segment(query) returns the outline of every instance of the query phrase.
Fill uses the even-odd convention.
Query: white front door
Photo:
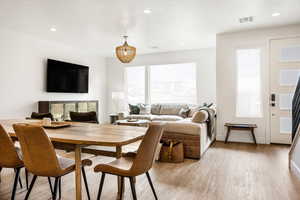
[[[270,121],[271,143],[291,144],[292,120],[292,114],[291,110],[292,106],[292,100],[297,83],[300,73],[300,37],[292,37],[294,38],[276,39],[270,41],[270,112]]]

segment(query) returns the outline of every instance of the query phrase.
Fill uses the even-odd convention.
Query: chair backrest
[[[18,138],[20,143],[23,154],[23,160],[24,164],[28,171],[38,176],[50,176],[54,177],[58,175],[61,171],[61,169],[53,146],[49,138],[42,127],[25,124],[14,124],[13,127]]]
[[[151,168],[154,161],[155,157],[156,150],[162,136],[163,132],[163,125],[165,124],[160,123],[158,124],[150,124],[148,129],[141,143],[137,152],[137,154],[133,162],[130,172],[136,175],[141,174],[146,172]]]
[[[18,154],[12,140],[8,134],[2,126],[1,124],[0,127],[0,167],[7,168],[15,168],[23,166],[23,163]]]

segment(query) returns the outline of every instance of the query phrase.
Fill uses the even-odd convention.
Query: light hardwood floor
[[[300,181],[295,178],[288,170],[288,146],[280,145],[259,145],[232,143],[224,144],[220,142],[216,142],[206,153],[200,161],[194,160],[187,160],[181,164],[156,163],[150,172],[160,200],[263,200],[300,200]],[[4,169],[1,174],[2,180],[0,184],[0,200],[10,199],[10,195],[13,178],[13,170]],[[48,183],[46,178],[38,178],[37,182],[30,199],[35,200],[39,200],[50,199],[50,192]],[[74,174],[70,174],[62,179],[62,199],[67,200],[75,200],[74,178]],[[143,175],[137,178],[137,191],[138,199],[145,200],[150,200],[154,199],[153,195],[147,181],[146,176]],[[102,199],[107,200],[112,200],[116,199],[117,185],[116,177],[108,175],[104,187]],[[88,179],[91,191],[92,199],[96,199],[96,194],[98,189],[100,174],[95,174],[91,167],[88,170]],[[18,189],[16,199],[23,200],[26,192],[26,189]],[[126,183],[125,199],[132,199],[128,179]],[[93,158],[94,164],[111,160],[111,158],[99,157]],[[25,180],[22,176],[23,184]]]

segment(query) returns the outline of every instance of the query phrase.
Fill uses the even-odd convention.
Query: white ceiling
[[[60,42],[72,46],[92,51],[104,56],[112,56],[116,46],[122,43],[121,35],[128,34],[130,44],[136,46],[139,54],[211,47],[215,46],[216,34],[219,33],[261,27],[272,26],[296,23],[300,22],[300,0],[187,0],[0,0],[0,26],[33,35],[40,38]],[[254,16],[254,22],[245,24],[239,24],[238,18],[248,16]],[[281,16],[275,17],[270,16],[275,12],[280,12]],[[143,11],[149,9],[153,12],[147,15]],[[54,32],[49,31],[51,27],[55,27],[58,31]]]

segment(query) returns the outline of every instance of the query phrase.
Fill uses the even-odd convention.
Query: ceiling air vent
[[[246,23],[253,22],[253,16],[249,16],[249,17],[240,18],[239,21],[241,23]]]

